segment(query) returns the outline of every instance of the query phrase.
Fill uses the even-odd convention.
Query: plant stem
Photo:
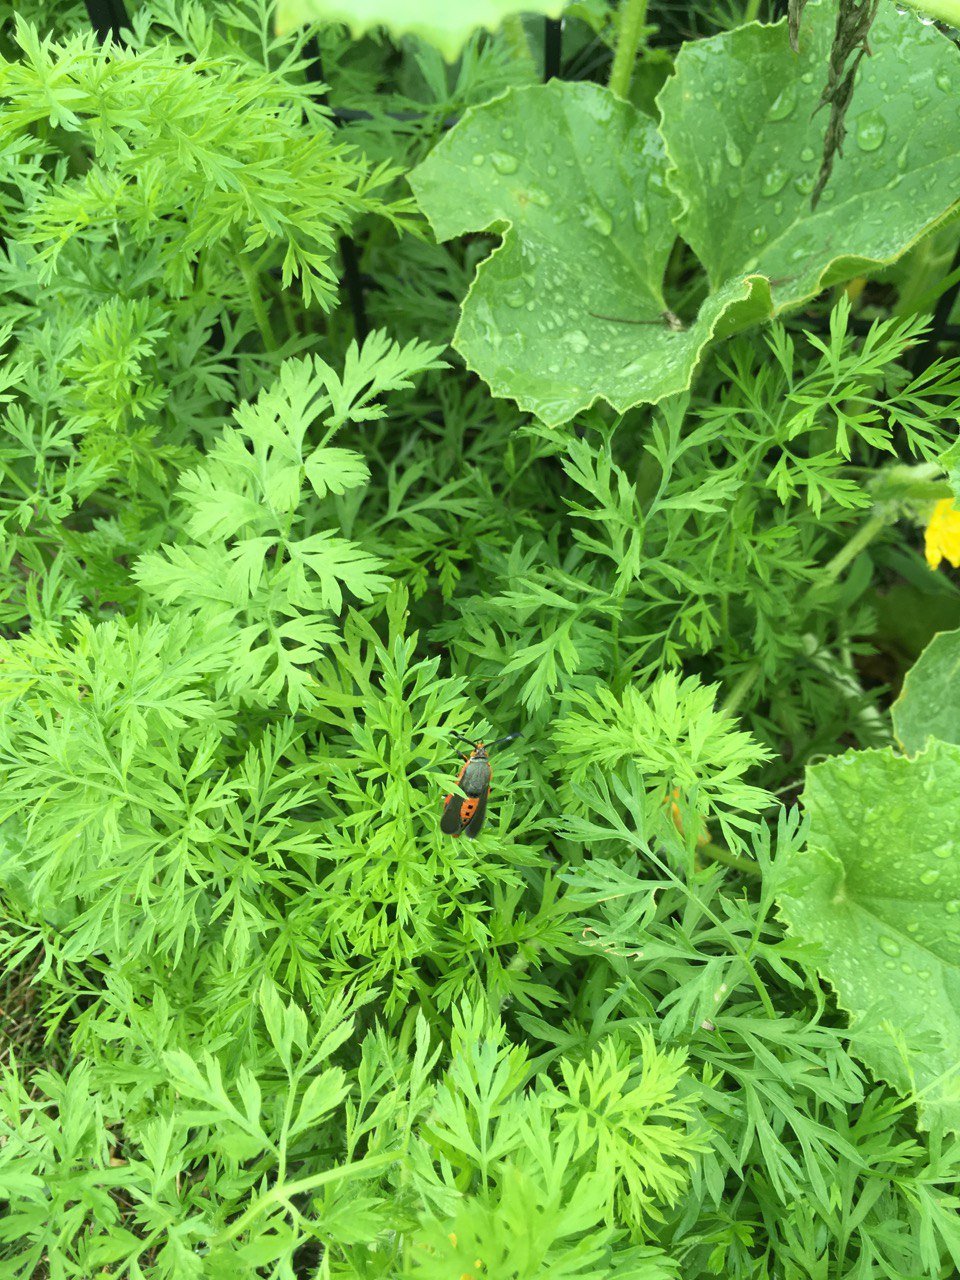
[[[628,99],[632,74],[647,14],[647,0],[627,0],[621,9],[620,26],[615,54],[608,83],[611,90],[623,99]]]
[[[293,339],[299,337],[299,329],[292,304],[290,298],[289,291],[285,289],[281,289],[280,294],[280,301],[284,313],[284,317],[289,338]]]
[[[821,581],[834,582],[843,570],[889,523],[888,515],[875,514],[863,524],[834,557],[823,567]],[[760,672],[759,664],[755,663],[744,670],[721,705],[721,710],[733,715],[753,686]],[[818,585],[815,581],[810,590],[815,590]]]
[[[767,1016],[773,1021],[778,1017],[767,991],[747,953],[742,948],[735,934],[730,931],[722,920],[708,904],[697,898],[699,908],[718,928],[728,939],[732,950],[744,965],[754,985]],[[694,896],[689,886],[677,876],[671,867],[654,853],[648,850],[648,854],[655,863],[681,890],[692,898]]]
[[[960,0],[904,0],[904,2],[919,13],[939,20],[953,27],[960,27]]]
[[[709,843],[698,847],[697,853],[716,862],[735,869],[747,875],[757,878],[761,877],[761,871],[754,863],[742,858],[719,845]]]
[[[278,344],[260,291],[258,278],[246,256],[242,252],[238,255],[240,268],[246,282],[253,312],[267,351],[275,351]]]
[[[736,546],[735,521],[740,501],[736,501],[731,512],[726,567],[726,580],[720,602],[721,614],[721,629],[724,637],[729,637],[729,582],[733,570]]]
[[[728,714],[733,714],[737,709],[742,701],[752,688],[759,674],[759,666],[756,662],[743,671],[728,695],[723,701],[720,710]]]
[[[822,575],[827,581],[834,582],[843,570],[889,523],[888,515],[875,514],[860,527],[847,543],[823,568]]]
[[[504,19],[501,28],[505,43],[513,60],[518,63],[526,65],[535,78],[537,74],[536,65],[522,21],[519,16],[514,15]]]
[[[760,5],[760,0],[748,0],[744,11],[743,22],[744,24],[758,20]]]
[[[251,1202],[244,1212],[213,1238],[213,1243],[222,1246],[242,1233],[255,1219],[279,1204],[284,1206],[293,1198],[307,1193],[323,1185],[356,1177],[365,1176],[400,1159],[400,1153],[386,1152],[366,1157],[349,1165],[331,1168],[323,1172],[285,1184],[277,1184]]]

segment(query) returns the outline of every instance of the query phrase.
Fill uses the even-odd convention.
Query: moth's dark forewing
[[[492,772],[486,753],[481,742],[466,761],[456,781],[465,795],[454,794],[446,797],[439,829],[445,834],[459,836],[465,831],[469,837],[476,837],[483,824]]]
[[[485,818],[489,788],[479,796],[476,809],[473,816],[467,824],[465,828],[465,834],[470,838],[476,838],[482,828]]]
[[[460,835],[462,829],[461,816],[461,809],[463,802],[463,798],[455,793],[446,798],[440,824],[441,832],[452,835]]]
[[[488,791],[492,775],[491,767],[486,759],[471,758],[466,765],[458,783],[467,796],[475,797],[483,795],[484,799]]]

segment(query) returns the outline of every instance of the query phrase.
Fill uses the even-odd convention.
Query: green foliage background
[[[632,1279],[949,1277],[960,1265],[951,1028],[912,1015],[918,987],[846,986],[850,957],[812,909],[855,861],[838,762],[814,766],[805,817],[796,805],[805,766],[848,749],[864,796],[895,771],[929,795],[957,747],[925,742],[922,704],[904,709],[917,761],[898,759],[884,700],[935,630],[960,626],[957,582],[922,563],[917,524],[948,488],[937,461],[956,438],[960,363],[914,360],[957,238],[954,225],[907,227],[870,285],[824,292],[806,309],[703,347],[692,385],[651,405],[594,406],[548,427],[478,381],[450,345],[478,263],[497,250],[497,232],[437,245],[403,176],[454,147],[453,119],[540,93],[523,26],[472,38],[453,66],[420,40],[308,27],[277,37],[266,0],[155,1],[135,7],[126,43],[101,45],[82,5],[0,5],[2,188],[0,458],[0,1274],[13,1277],[623,1277]],[[523,735],[496,753],[489,820],[477,841],[441,837],[437,814],[459,766],[453,734],[489,739],[515,731]],[[648,112],[682,36],[737,28],[751,13],[691,10],[645,49],[633,82],[634,108]],[[594,0],[568,9],[570,67],[599,80],[625,17]],[[711,287],[691,251],[669,231],[655,290],[690,324]],[[886,822],[911,891],[924,882],[927,829],[953,824],[932,803]],[[365,335],[339,286],[347,232],[356,246],[372,331]],[[943,642],[906,687],[931,698]],[[949,995],[955,967],[947,952],[937,960]]]

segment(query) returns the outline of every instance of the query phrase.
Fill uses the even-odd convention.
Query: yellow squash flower
[[[960,511],[955,507],[952,499],[943,499],[936,502],[925,532],[925,553],[927,561],[932,569],[937,569],[945,557],[954,568],[960,567]]]

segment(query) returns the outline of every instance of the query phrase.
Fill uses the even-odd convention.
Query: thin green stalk
[[[960,27],[960,0],[904,0],[905,3],[922,15],[939,20],[952,27]]]
[[[5,462],[0,462],[0,474],[12,485],[20,490],[24,497],[31,498],[35,495],[36,489],[25,482],[14,470],[7,466]]]
[[[285,289],[281,289],[279,297],[283,311],[288,337],[292,339],[300,336],[300,330],[296,315],[291,302],[289,291]]]
[[[533,77],[537,78],[537,68],[521,18],[515,15],[504,19],[501,30],[507,47],[513,60],[528,67]]]
[[[647,854],[657,867],[662,871],[690,898],[695,900],[699,908],[727,939],[733,952],[744,965],[751,979],[766,1013],[771,1020],[775,1020],[777,1015],[769,995],[748,955],[744,951],[736,937],[719,916],[709,906],[693,893],[689,885],[676,874],[667,862],[658,857],[653,851],[648,849]]]
[[[730,635],[729,616],[729,582],[732,575],[736,545],[735,522],[739,502],[736,502],[731,513],[727,557],[725,569],[727,581],[724,588],[720,603],[721,611],[721,625],[722,633],[725,638]]]
[[[287,1148],[289,1136],[289,1131],[294,1119],[294,1107],[297,1100],[297,1088],[300,1077],[297,1072],[288,1087],[277,1147],[277,1167],[276,1184],[281,1185],[286,1182],[287,1170]]]
[[[744,24],[751,22],[756,21],[759,15],[760,6],[761,0],[747,0],[743,18]]]
[[[697,848],[697,853],[713,861],[735,869],[751,877],[759,878],[762,873],[757,865],[745,859],[714,843],[708,843]]]
[[[823,581],[834,582],[842,572],[890,522],[886,514],[876,514],[863,524],[841,549],[822,569],[820,579],[811,586],[811,592]],[[721,705],[721,709],[729,714],[733,714],[753,687],[760,673],[759,664],[755,663],[745,669]]]
[[[240,253],[239,258],[240,268],[246,282],[253,312],[260,332],[267,350],[274,351],[278,344],[260,291],[258,278],[244,253]]]
[[[724,712],[732,715],[752,688],[756,681],[760,671],[759,664],[754,663],[743,671],[728,695],[723,701],[720,709]]]
[[[843,570],[890,522],[886,514],[876,514],[864,523],[841,550],[823,567],[822,575],[827,581],[834,582]]]
[[[236,1238],[259,1217],[279,1204],[287,1207],[291,1200],[330,1183],[357,1177],[364,1177],[397,1161],[401,1155],[396,1152],[386,1152],[366,1157],[349,1165],[335,1167],[314,1175],[281,1185],[275,1185],[254,1200],[243,1213],[214,1237],[212,1243],[221,1246]]]
[[[627,0],[621,9],[620,26],[615,53],[608,84],[611,90],[625,100],[628,98],[633,70],[646,20],[648,0]]]

